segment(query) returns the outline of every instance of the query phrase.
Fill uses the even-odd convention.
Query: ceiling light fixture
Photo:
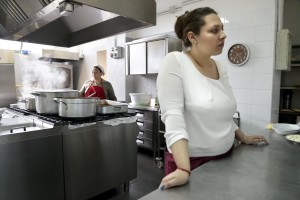
[[[59,12],[61,16],[69,16],[74,10],[74,5],[66,2],[62,3],[61,5],[59,5],[58,9],[59,7]]]

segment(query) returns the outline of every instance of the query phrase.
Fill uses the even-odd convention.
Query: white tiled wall
[[[132,75],[126,76],[126,100],[128,102],[130,102],[130,98],[127,94],[132,93],[144,93],[151,94],[152,98],[155,98],[157,95],[156,88],[156,84],[157,74],[152,74],[150,75]]]
[[[121,34],[119,35],[114,37],[108,38],[107,49],[107,80],[109,80],[113,86],[116,96],[119,101],[125,101],[125,94],[126,88],[125,84],[126,80],[125,65],[125,50],[124,45],[125,47],[126,39],[125,34]],[[115,59],[110,57],[109,51],[111,47],[116,46],[114,45],[122,47],[122,58]]]
[[[225,32],[227,36],[225,43],[223,54],[216,57],[216,59],[222,60],[227,68],[229,79],[238,103],[238,109],[241,114],[241,129],[248,133],[257,133],[266,127],[269,122],[277,122],[278,116],[279,96],[280,76],[279,72],[274,71],[274,58],[275,38],[277,26],[277,9],[276,1],[272,0],[254,0],[250,1],[234,0],[219,1],[217,0],[204,0],[184,7],[180,11],[176,13],[159,16],[157,20],[157,26],[126,34],[130,37],[137,38],[173,31],[173,26],[176,18],[187,10],[191,10],[200,7],[208,6],[213,8],[218,12],[220,17],[225,19],[230,22],[224,24]],[[226,53],[230,46],[237,42],[241,42],[246,43],[249,47],[251,52],[251,56],[248,62],[242,66],[233,66],[227,60]]]

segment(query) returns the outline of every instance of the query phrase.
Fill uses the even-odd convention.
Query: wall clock
[[[249,47],[245,44],[241,43],[237,43],[235,44],[234,44],[229,48],[227,56],[228,56],[228,60],[231,61],[229,62],[235,65],[241,65],[245,64],[248,60],[250,56],[250,51]]]

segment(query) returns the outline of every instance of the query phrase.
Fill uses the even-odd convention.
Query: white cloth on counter
[[[103,124],[107,125],[114,126],[118,125],[122,123],[126,124],[133,123],[137,121],[137,117],[136,116],[133,116],[129,117],[125,117],[112,119],[103,121],[102,120]]]
[[[5,112],[6,108],[0,108],[0,114],[3,114]]]
[[[96,124],[96,122],[90,122],[88,123],[84,123],[80,124],[70,125],[69,124],[68,129],[75,129],[85,127],[91,126]]]
[[[162,114],[162,120],[166,126],[166,131],[165,136],[168,150],[171,152],[170,146],[180,139],[187,139],[190,157],[212,156],[227,152],[232,147],[234,140],[235,132],[238,128],[233,120],[233,116],[236,111],[236,101],[229,83],[225,66],[216,61],[219,73],[219,79],[216,80],[206,77],[197,70],[192,61],[184,52],[172,52],[165,57],[160,68],[157,80],[158,95]]]
[[[103,124],[111,126],[114,126],[124,123],[124,124],[133,123],[137,121],[137,117],[136,116],[133,116],[129,117],[124,117],[116,118],[108,120],[101,121]],[[98,122],[88,122],[90,123],[85,123],[73,125],[69,125],[68,128],[69,129],[75,129],[85,127],[91,126],[96,124]]]

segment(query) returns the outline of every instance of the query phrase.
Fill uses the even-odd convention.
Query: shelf
[[[296,115],[300,115],[300,109],[281,109],[280,111],[279,109],[279,114],[283,114]]]
[[[300,90],[300,86],[281,86],[280,89],[287,89],[296,90]]]
[[[299,56],[300,51],[297,49],[300,49],[300,45],[293,45],[292,47],[293,51],[292,49],[293,53],[291,54],[295,56],[292,56],[291,61],[291,67],[300,67],[300,56],[299,58],[300,54]]]
[[[291,67],[299,67],[300,65],[300,61],[298,60],[293,60],[295,61],[291,61]]]
[[[300,67],[300,63],[298,64],[292,64],[289,66],[294,67]]]
[[[300,45],[292,45],[292,48],[295,49],[296,48],[300,48]]]

